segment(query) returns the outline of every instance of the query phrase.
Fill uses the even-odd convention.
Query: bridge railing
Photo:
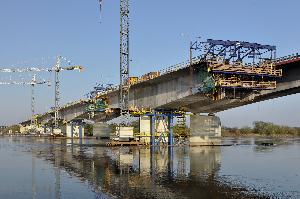
[[[300,58],[300,56],[297,52],[296,54],[292,54],[287,56],[281,57],[276,59],[275,62],[278,63],[288,61],[294,60]]]
[[[190,60],[184,62],[182,62],[178,64],[173,65],[169,67],[165,68],[161,70],[159,70],[159,71],[161,75],[165,75],[179,70],[185,68],[189,67],[190,65]],[[199,58],[201,57],[195,57],[192,59],[192,63],[194,63],[192,64],[199,63],[201,59]]]

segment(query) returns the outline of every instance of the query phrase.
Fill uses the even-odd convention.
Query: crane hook
[[[103,0],[97,0],[99,1],[99,5],[100,17],[100,24],[102,21],[102,6]]]

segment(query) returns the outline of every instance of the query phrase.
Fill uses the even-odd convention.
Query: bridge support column
[[[216,116],[196,115],[192,115],[190,118],[190,126],[191,130],[190,145],[219,145],[221,141],[221,123],[220,118]]]
[[[168,113],[154,112],[152,113],[144,116],[140,116],[140,133],[142,141],[147,142],[152,146],[163,144],[168,144],[169,146],[173,146],[174,144],[174,137],[173,133],[174,123],[174,116],[172,113]],[[147,131],[149,136],[150,133],[150,139],[148,138],[147,140]],[[166,133],[169,132],[169,134]]]
[[[73,142],[74,134],[74,126],[72,122],[71,125],[71,136]]]
[[[173,128],[174,126],[174,116],[171,114],[168,118],[168,123],[169,131],[168,142],[169,146],[173,146],[174,144]]]
[[[173,146],[169,146],[168,149],[168,174],[171,179],[173,179],[174,175],[174,148]]]
[[[79,125],[79,138],[82,139],[83,137],[83,129],[82,125]]]
[[[150,138],[151,146],[154,147],[155,145],[155,133],[156,133],[155,131],[156,127],[155,122],[156,118],[155,115],[156,114],[150,116],[150,130],[151,140]]]

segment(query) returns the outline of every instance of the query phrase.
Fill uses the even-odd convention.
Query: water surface
[[[214,147],[182,147],[149,149],[144,147],[140,148],[134,147],[110,148],[101,146],[101,141],[95,140],[71,141],[73,140],[25,137],[0,137],[0,198],[94,198],[300,198],[300,139],[267,140],[254,138],[233,139],[229,138],[223,139],[223,143],[232,143],[234,146]],[[276,146],[260,146],[261,142],[275,142]]]

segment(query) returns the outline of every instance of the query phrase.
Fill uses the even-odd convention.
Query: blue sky
[[[98,0],[0,0],[0,24],[1,30],[0,45],[0,67],[10,67],[35,66],[39,65],[50,66],[54,64],[54,57],[59,54],[66,57],[76,64],[84,65],[86,69],[84,73],[72,72],[66,72],[62,74],[62,104],[80,98],[92,88],[96,82],[111,83],[118,83],[119,67],[119,0],[103,0],[102,23],[99,23],[100,17],[99,13]],[[266,44],[276,45],[278,56],[300,52],[300,29],[298,25],[300,1],[294,0],[283,1],[265,0],[168,0],[131,0],[131,31],[130,35],[131,75],[138,75],[166,67],[188,59],[188,44],[190,39],[199,36],[203,38],[241,40]],[[287,97],[238,108],[219,113],[224,125],[231,126],[240,126],[251,125],[252,121],[261,120],[300,127],[298,113],[300,108],[297,104],[300,94]],[[0,124],[9,124],[29,118],[30,114],[30,88],[17,86],[1,86],[0,113]],[[43,112],[49,109],[53,104],[54,87],[39,86],[36,90],[37,112]],[[17,80],[21,78],[30,80],[30,74],[12,75],[12,79]],[[40,78],[53,79],[53,75],[45,74],[38,74]],[[9,79],[11,74],[0,74],[1,81]]]

